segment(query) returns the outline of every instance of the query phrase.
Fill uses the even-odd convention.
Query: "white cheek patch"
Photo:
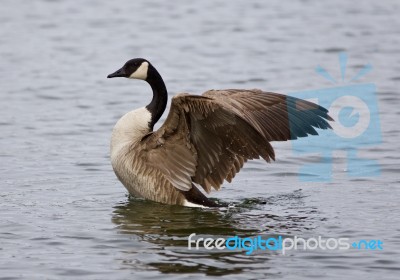
[[[129,78],[135,79],[139,79],[146,80],[147,76],[147,75],[149,64],[148,62],[143,62],[138,69],[129,76]]]

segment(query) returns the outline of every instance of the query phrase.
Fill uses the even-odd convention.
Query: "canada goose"
[[[331,127],[326,120],[332,120],[327,109],[310,102],[276,93],[264,92],[260,90],[241,90],[235,89],[206,91],[202,96],[184,93],[173,96],[169,113],[164,123],[157,131],[153,131],[154,124],[158,121],[166,108],[168,95],[164,81],[154,66],[146,59],[137,58],[127,61],[122,68],[109,75],[108,78],[121,77],[144,80],[150,84],[153,92],[153,98],[147,106],[128,112],[118,121],[113,129],[111,143],[111,161],[115,174],[132,195],[163,203],[195,207],[211,207],[220,206],[206,197],[196,186],[201,186],[208,194],[212,189],[219,190],[224,180],[230,182],[243,166],[246,161],[261,157],[268,162],[276,157],[270,141],[284,141],[318,134],[314,128],[326,129]]]

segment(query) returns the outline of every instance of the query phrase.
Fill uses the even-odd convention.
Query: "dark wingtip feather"
[[[332,129],[331,124],[330,126],[329,121],[334,121],[332,117],[329,116],[327,109],[317,104],[304,100],[295,97],[289,96],[286,99],[288,114],[290,125],[291,138],[295,139],[299,137],[306,137],[309,135],[319,135],[314,129]]]

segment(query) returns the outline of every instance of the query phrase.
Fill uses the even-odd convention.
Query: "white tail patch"
[[[210,208],[203,205],[197,204],[190,202],[187,200],[185,200],[183,204],[183,206],[187,207],[191,207],[204,208]]]

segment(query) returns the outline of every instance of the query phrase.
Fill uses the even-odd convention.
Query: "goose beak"
[[[107,78],[122,77],[126,77],[126,74],[124,69],[122,68],[118,70],[113,73],[108,75]]]

